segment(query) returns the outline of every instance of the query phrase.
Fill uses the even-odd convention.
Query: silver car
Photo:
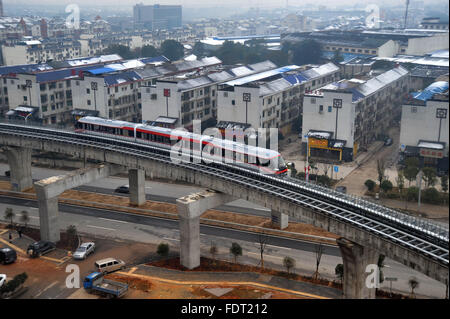
[[[74,253],[73,256],[74,259],[86,259],[88,255],[89,255],[94,252],[95,248],[95,243],[91,242],[86,242],[88,243],[82,243],[77,249]]]

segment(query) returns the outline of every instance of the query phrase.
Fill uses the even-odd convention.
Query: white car
[[[88,255],[92,254],[94,252],[95,248],[95,243],[93,242],[88,242],[86,243],[82,243],[77,249],[74,253],[73,256],[74,259],[86,259]]]
[[[4,274],[0,274],[0,287],[4,286],[3,285],[6,281],[6,275]]]

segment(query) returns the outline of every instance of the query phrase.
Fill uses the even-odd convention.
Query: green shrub
[[[303,180],[305,179],[305,173],[303,172],[299,172],[296,176],[296,178]]]
[[[28,277],[26,273],[23,273],[16,275],[14,278],[5,284],[0,288],[0,293],[6,293],[11,292],[15,290],[21,285],[25,282]]]
[[[428,203],[435,204],[440,204],[441,202],[441,198],[440,194],[436,188],[428,188],[423,191],[422,197],[423,201]]]
[[[390,191],[391,189],[392,191],[393,185],[389,180],[384,180],[382,181],[380,186],[382,190],[386,193]]]
[[[373,191],[375,187],[376,183],[372,180],[369,179],[365,181],[364,185],[367,187],[369,191]]]
[[[417,201],[418,199],[418,191],[419,191],[417,187],[413,186],[411,187],[409,187],[407,191],[407,200],[412,201],[412,200]]]
[[[331,186],[331,178],[326,175],[322,175],[318,176],[318,184],[324,185],[327,186]]]
[[[387,198],[392,199],[396,199],[400,198],[400,194],[395,192],[390,192],[386,194]]]

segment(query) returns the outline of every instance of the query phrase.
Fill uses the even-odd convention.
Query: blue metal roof
[[[127,82],[133,82],[139,80],[143,79],[142,78],[139,74],[134,71],[131,71],[127,72],[123,72],[116,74],[109,75],[105,76],[104,81],[107,86],[111,86],[121,84]]]
[[[94,75],[108,73],[113,72],[118,70],[116,70],[111,68],[105,67],[101,67],[103,68],[99,68],[86,71]]]
[[[303,75],[299,73],[300,74],[291,74],[283,75],[283,78],[287,81],[293,85],[298,84],[302,82],[308,81],[307,80],[307,78],[303,76]]]
[[[36,74],[36,81],[39,83],[45,82],[49,82],[61,80],[68,78],[73,77],[78,75],[80,71],[85,71],[97,68],[97,66],[92,66],[88,67],[82,67],[66,69],[52,71],[39,73]]]
[[[412,97],[419,100],[426,101],[432,98],[434,94],[442,93],[448,90],[449,86],[449,83],[445,81],[439,81],[433,83],[426,88],[421,92],[412,93]]]
[[[170,60],[164,56],[159,56],[157,57],[143,58],[139,59],[142,63],[146,64],[158,62],[170,62]]]

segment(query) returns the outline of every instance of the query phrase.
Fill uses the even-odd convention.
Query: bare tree
[[[316,270],[313,275],[314,280],[317,280],[319,276],[319,267],[321,260],[323,252],[323,245],[321,244],[315,246],[316,265]]]
[[[261,269],[264,269],[264,253],[267,243],[268,245],[269,239],[269,238],[265,232],[263,232],[258,235],[259,248],[260,252],[260,257]]]
[[[212,259],[213,263],[215,264],[216,259],[215,258],[216,254],[217,256],[218,250],[218,249],[215,243],[211,242],[210,251],[209,249]]]
[[[321,165],[323,165],[322,167],[324,175],[327,176],[328,176],[328,172],[332,166],[332,165],[328,163],[324,163]]]
[[[385,168],[385,164],[384,160],[377,159],[377,165],[378,179],[380,187],[384,178]]]
[[[283,259],[283,263],[286,269],[287,269],[287,273],[290,274],[290,269],[295,267],[295,260],[292,258],[287,256]]]
[[[410,297],[412,298],[416,298],[416,296],[414,290],[419,286],[419,282],[418,281],[415,277],[411,277],[408,282],[409,285],[411,289],[411,293]]]

